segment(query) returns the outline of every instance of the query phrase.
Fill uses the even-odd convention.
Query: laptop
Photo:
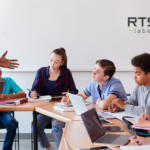
[[[118,145],[124,145],[129,142],[129,137],[132,135],[127,135],[111,134],[106,134],[105,131],[104,127],[102,125],[101,121],[98,116],[96,111],[95,108],[92,109],[82,114],[81,113],[81,117],[83,121],[90,138],[92,143],[95,144],[102,144],[100,143],[105,144],[116,145],[120,146]]]
[[[72,150],[70,146],[66,140],[65,139],[64,137],[64,142],[67,149],[68,150]]]
[[[70,101],[71,101],[75,111],[77,115],[81,115],[83,113],[87,111],[91,108],[94,108],[90,105],[86,105],[85,102],[81,96],[79,96],[72,94],[68,93],[68,95],[70,99]]]
[[[0,81],[0,94],[2,94],[5,82],[6,81]]]

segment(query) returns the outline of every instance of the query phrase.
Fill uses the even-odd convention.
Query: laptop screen
[[[82,114],[81,113],[81,117],[83,121],[87,131],[89,135],[92,142],[92,143],[96,141],[98,139],[105,134],[104,128],[103,127],[100,121],[96,111],[95,108],[92,109]]]

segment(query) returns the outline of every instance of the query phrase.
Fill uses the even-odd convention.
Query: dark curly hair
[[[150,54],[146,53],[142,53],[144,54],[138,55],[132,58],[131,63],[133,66],[138,67],[143,71],[144,71],[146,75],[149,71],[150,73]]]
[[[114,75],[116,68],[113,62],[109,60],[105,59],[100,59],[102,60],[97,60],[96,63],[97,64],[100,66],[105,69],[104,72],[104,76],[108,75],[110,78],[109,79]]]

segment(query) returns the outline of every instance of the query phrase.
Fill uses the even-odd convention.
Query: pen
[[[116,104],[113,104],[113,113],[115,110]]]
[[[33,92],[29,89],[26,89],[30,92]]]
[[[137,139],[136,129],[134,128],[133,128],[135,139]],[[138,141],[136,141],[136,142],[138,146]]]
[[[147,109],[147,105],[145,105],[145,115],[146,117]]]
[[[30,92],[33,92],[29,89],[26,89]],[[37,93],[37,97],[39,98],[40,97]]]
[[[69,98],[68,96],[69,90],[68,88],[67,95],[67,101]]]

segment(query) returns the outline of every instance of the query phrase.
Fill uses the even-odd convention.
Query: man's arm
[[[21,89],[18,93],[14,94],[0,94],[0,100],[12,99],[21,98],[25,98],[26,97],[26,93],[22,90]]]
[[[122,109],[125,109],[125,112],[137,115],[139,115],[145,111],[145,106],[136,106],[137,105],[135,101],[135,105],[134,104],[132,105],[133,104],[128,104],[124,103],[121,99],[118,98],[118,99],[113,100],[112,104],[115,104]],[[147,114],[150,114],[150,105],[147,105]]]
[[[80,96],[85,100],[90,96],[85,95],[85,93],[83,92],[81,93],[76,95]]]
[[[0,58],[0,66],[6,68],[13,69],[18,68],[19,63],[18,65],[18,63],[13,63],[19,60],[13,59],[6,59],[5,57],[7,53],[7,50]]]
[[[97,104],[99,108],[106,110],[107,110],[110,103],[112,103],[113,100],[117,98],[117,96],[113,94],[109,94],[111,95],[107,95],[109,96],[104,100],[99,99],[101,98],[97,99],[96,105]]]
[[[67,96],[64,96],[61,101],[63,103],[66,105],[67,105],[71,102],[69,96],[67,100]],[[77,95],[82,97],[85,101],[89,96],[85,95],[83,91],[82,93],[78,94]],[[67,92],[62,93],[65,94],[67,94]]]

